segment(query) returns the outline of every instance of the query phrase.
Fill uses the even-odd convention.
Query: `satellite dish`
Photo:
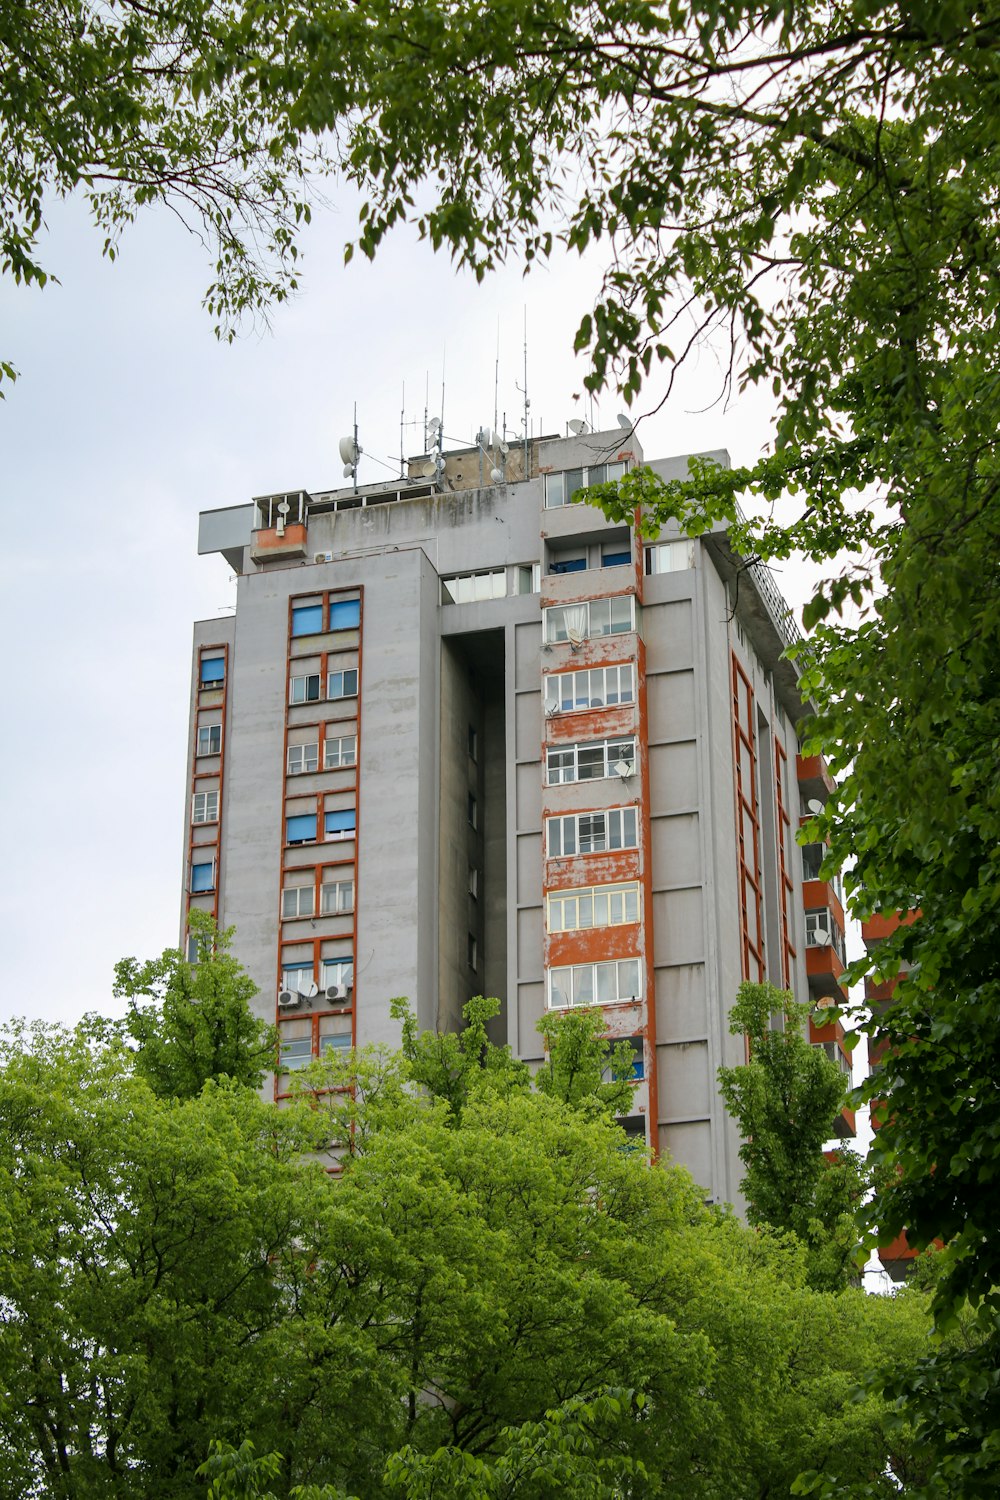
[[[585,420],[579,419],[573,419],[568,422],[568,427],[573,434],[578,436],[589,430]]]
[[[813,932],[813,941],[815,946],[829,946],[831,942],[831,937],[829,932],[824,928],[815,928]]]
[[[362,450],[352,435],[348,435],[340,438],[339,443],[339,453],[342,463],[352,467],[356,465]]]
[[[505,477],[503,470],[498,468],[493,468],[490,472],[490,476],[491,480],[494,484],[498,484],[504,481]]]
[[[615,773],[623,780],[630,778],[634,773],[634,766],[623,758],[616,762],[613,768]]]
[[[343,476],[345,479],[354,477],[356,471],[352,465],[348,464],[343,467]]]
[[[279,502],[276,508],[278,513],[283,516],[286,516],[289,512],[291,508],[289,503],[286,499]]]
[[[819,815],[823,813],[825,809],[825,804],[818,799],[814,798],[807,801],[807,810],[814,815]]]
[[[318,985],[315,981],[311,981],[304,992],[306,998],[313,998],[317,996],[318,992]]]
[[[499,450],[502,455],[506,457],[509,453],[509,445],[505,442],[501,442],[499,446]]]
[[[618,414],[617,418],[617,422],[620,427],[627,431],[631,430],[633,426],[631,419],[626,414]]]
[[[427,478],[434,478],[437,473],[437,467],[436,462],[432,459],[418,462],[414,469],[414,473],[416,477]]]
[[[441,428],[441,422],[440,418],[434,417],[428,421],[428,431],[434,435]]]
[[[488,426],[483,426],[476,435],[477,444],[485,448],[489,448],[493,440],[493,434],[491,430]]]
[[[445,460],[443,456],[437,453],[433,461],[433,468],[435,475],[443,472],[445,465]]]

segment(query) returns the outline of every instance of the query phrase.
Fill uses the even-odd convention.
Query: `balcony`
[[[305,559],[307,547],[307,528],[305,524],[291,524],[281,527],[268,527],[251,532],[251,559],[256,562],[298,559]]]
[[[835,783],[822,756],[818,754],[811,756],[796,755],[796,774],[802,800],[807,805],[814,800],[824,804],[835,789]]]

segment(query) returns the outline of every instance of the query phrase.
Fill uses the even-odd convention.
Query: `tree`
[[[301,1112],[278,1112],[238,1085],[210,1082],[196,1099],[158,1096],[133,1068],[134,1054],[113,1034],[96,1043],[86,1027],[70,1033],[40,1027],[6,1034],[0,1077],[0,1308],[0,1487],[5,1493],[77,1500],[98,1496],[171,1497],[194,1494],[192,1475],[213,1435],[239,1437],[244,1421],[264,1422],[270,1410],[277,1347],[270,1342],[288,1319],[288,1287],[297,1257],[310,1242],[315,1190],[327,1188],[321,1170],[297,1165],[313,1138],[312,1121]]]
[[[998,3],[760,0],[511,4],[484,17],[468,0],[404,6],[376,0],[362,8],[327,3],[302,72],[295,119],[321,129],[340,121],[342,157],[368,195],[358,246],[368,254],[404,218],[481,275],[510,254],[543,261],[557,248],[608,247],[603,289],[576,334],[594,390],[611,381],[631,401],[648,382],[664,398],[682,381],[685,357],[714,328],[724,337],[724,388],[764,382],[777,399],[776,452],[733,473],[696,465],[692,481],[666,484],[642,471],[598,494],[608,516],[631,519],[638,504],[649,533],[673,518],[691,533],[726,525],[750,568],[800,554],[828,571],[803,616],[815,634],[800,654],[803,688],[816,704],[805,750],[824,753],[843,784],[812,836],[830,841],[829,869],[844,866],[853,914],[920,912],[884,953],[853,964],[849,979],[909,966],[890,1011],[868,1024],[892,1058],[869,1092],[887,1098],[876,1147],[886,1178],[874,1208],[883,1239],[905,1229],[918,1247],[947,1238],[949,1271],[936,1291],[942,1319],[967,1296],[994,1318],[1000,1262],[991,1209],[1000,1187],[1000,1107],[993,1081],[1000,1025],[996,890],[1000,884],[1000,792],[996,775],[1000,622],[998,446],[1000,82],[994,66],[1000,19]],[[743,520],[738,498],[754,501],[757,519]],[[334,60],[353,60],[331,85]]]
[[[836,1290],[855,1278],[858,1234],[856,1214],[871,1185],[860,1156],[849,1150],[824,1151],[848,1091],[840,1068],[807,1039],[809,1008],[770,984],[743,983],[730,1016],[730,1033],[747,1037],[750,1057],[744,1065],[719,1068],[719,1087],[727,1109],[738,1124],[743,1141],[739,1156],[748,1170],[740,1185],[747,1198],[749,1222],[794,1233],[808,1249],[809,1282],[819,1289]]]
[[[215,278],[206,295],[208,309],[231,335],[234,320],[286,298],[296,285],[296,231],[310,217],[307,173],[324,170],[322,154],[288,121],[287,97],[262,70],[281,66],[285,9],[274,5],[269,17],[243,0],[76,0],[8,0],[0,16],[0,157],[0,268],[20,282],[44,285],[47,277],[38,253],[48,199],[83,191],[109,254],[114,256],[120,230],[150,203],[167,205],[211,249]]]
[[[473,1072],[461,1113],[412,1077],[406,1056],[367,1049],[280,1111],[234,1078],[208,1079],[197,1096],[173,1097],[152,1088],[124,1034],[91,1022],[71,1034],[42,1028],[9,1034],[0,1065],[0,1490],[52,1500],[193,1500],[210,1480],[218,1493],[336,1495],[505,1494],[524,1477],[525,1493],[543,1493],[552,1474],[588,1494],[626,1481],[639,1494],[689,1492],[695,1500],[762,1500],[820,1465],[852,1485],[910,1462],[911,1438],[877,1390],[846,1400],[867,1368],[910,1369],[927,1341],[926,1301],[919,1292],[898,1302],[808,1289],[801,1246],[708,1208],[687,1173],[623,1151],[623,1134],[605,1114],[521,1087],[497,1088],[488,1068]],[[207,1475],[197,1476],[213,1440],[220,1444]]]
[[[276,1030],[256,1017],[249,1006],[258,989],[228,951],[234,930],[218,931],[209,917],[193,911],[190,925],[198,943],[198,962],[190,964],[179,949],[166,949],[160,958],[139,963],[131,958],[121,960],[115,967],[114,996],[131,1002],[124,1029],[137,1044],[135,1067],[160,1097],[188,1098],[198,1096],[207,1080],[226,1078],[255,1089],[260,1088],[265,1072],[273,1066],[277,1048]],[[154,1004],[143,1006],[137,1003],[137,996],[153,997]]]
[[[461,1032],[419,1031],[417,1022],[405,998],[397,997],[390,1002],[390,1014],[401,1023],[401,1051],[408,1065],[409,1077],[436,1097],[446,1100],[457,1125],[472,1091],[486,1083],[501,1090],[527,1088],[529,1075],[526,1065],[513,1057],[509,1046],[499,1047],[489,1041],[486,1023],[500,1012],[500,1001],[478,995],[465,1004],[461,1013],[466,1024]]]
[[[586,1007],[578,1009],[546,1013],[536,1027],[545,1040],[548,1060],[535,1077],[540,1093],[597,1115],[621,1116],[630,1113],[633,1105],[634,1049],[630,1041],[609,1042],[606,1035],[606,1019],[600,1007]]]

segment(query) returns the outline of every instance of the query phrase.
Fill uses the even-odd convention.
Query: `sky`
[[[445,433],[463,443],[492,420],[499,339],[499,410],[520,431],[525,327],[533,431],[564,432],[568,418],[591,416],[571,338],[598,285],[599,263],[571,258],[524,278],[514,265],[478,284],[403,230],[372,263],[342,259],[353,221],[348,207],[322,209],[307,234],[301,294],[273,313],[270,330],[250,330],[231,344],[219,343],[200,301],[212,275],[207,254],[166,211],[150,211],[123,236],[118,260],[108,261],[79,201],[50,205],[42,262],[59,281],[27,290],[0,279],[0,354],[21,372],[0,406],[0,497],[5,524],[0,599],[7,648],[2,779],[3,869],[0,1020],[16,1015],[71,1023],[87,1012],[119,1013],[111,997],[114,963],[123,956],[150,957],[178,941],[187,781],[186,748],[192,622],[229,613],[236,597],[232,573],[221,558],[196,556],[198,512],[286,488],[324,489],[342,483],[337,440],[351,429],[355,402],[366,484],[397,470],[404,385],[408,453],[420,451],[427,384],[432,415],[440,415],[443,375]],[[770,412],[760,396],[718,406],[719,370],[710,352],[686,366],[672,403],[638,429],[647,458],[725,446],[736,463],[752,463],[770,437]],[[776,579],[792,603],[803,602],[805,580],[792,572]],[[613,427],[622,405],[611,395],[592,413],[600,426]]]

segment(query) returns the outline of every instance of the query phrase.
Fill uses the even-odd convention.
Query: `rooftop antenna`
[[[405,379],[402,384],[400,423],[400,480],[402,481],[406,476],[404,446],[405,404]]]
[[[357,474],[358,468],[358,463],[362,450],[358,441],[357,408],[355,402],[354,409],[353,436],[344,436],[339,441],[339,454],[344,465],[343,478],[352,478],[354,493],[358,492]]]
[[[527,331],[527,309],[525,303],[523,311],[524,333],[523,355],[524,369],[524,386],[515,388],[520,390],[524,398],[524,414],[523,445],[524,465],[523,480],[530,479],[529,466],[529,424],[530,402],[528,394],[528,354]]]
[[[495,435],[498,430],[498,394],[499,372],[500,338],[500,319],[498,314],[497,325],[497,335],[495,369],[494,399],[493,430]]]

